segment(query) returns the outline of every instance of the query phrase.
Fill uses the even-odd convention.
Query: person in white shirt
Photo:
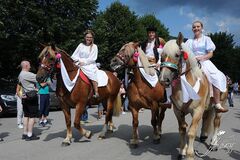
[[[151,26],[147,28],[147,33],[148,39],[144,42],[141,45],[142,50],[144,51],[150,63],[151,64],[155,64],[157,69],[159,70],[160,69],[161,59],[161,54],[163,49],[162,49],[165,43],[165,41],[161,38],[157,36],[156,31],[157,33],[157,28]]]
[[[215,108],[220,112],[227,112],[228,110],[220,105],[220,92],[226,92],[227,87],[226,76],[219,70],[217,68],[209,59],[213,56],[213,52],[216,48],[214,43],[213,42],[210,37],[206,36],[202,33],[203,31],[203,26],[202,22],[198,21],[194,21],[192,25],[192,30],[194,34],[194,38],[192,39],[188,39],[186,43],[188,47],[192,50],[196,58],[200,63],[202,67],[203,72],[205,73],[210,83],[212,84],[213,88],[213,95],[215,104]]]
[[[95,98],[99,97],[98,91],[97,74],[97,70],[98,70],[96,62],[98,54],[98,48],[96,44],[94,44],[94,32],[91,30],[87,30],[86,32],[85,30],[84,37],[85,41],[82,43],[80,43],[74,52],[71,57],[73,59],[83,72],[91,81],[93,85],[94,93],[95,93],[94,96]]]

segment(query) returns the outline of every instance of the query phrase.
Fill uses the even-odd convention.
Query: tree
[[[109,69],[109,63],[112,58],[119,50],[125,43],[132,41],[138,40],[140,38],[138,37],[143,37],[144,35],[138,31],[140,27],[137,17],[134,12],[129,11],[129,7],[124,5],[119,2],[113,2],[110,7],[106,9],[106,11],[99,13],[99,14],[96,20],[93,24],[93,28],[96,34],[96,36],[95,40],[99,48],[99,60],[105,69]]]
[[[147,27],[152,26],[156,27],[157,29],[157,34],[161,37],[165,39],[166,41],[170,39],[168,28],[165,27],[164,24],[162,24],[160,20],[157,19],[154,15],[150,14],[147,14],[139,18],[139,21],[142,26],[144,30],[144,33],[147,34],[146,29]]]
[[[212,59],[212,61],[217,67],[220,70],[229,76],[234,80],[239,80],[240,78],[240,70],[239,72],[240,64],[239,62],[240,56],[239,48],[234,48],[234,46],[235,44],[233,39],[234,35],[226,33],[227,32],[217,32],[219,33],[209,34],[209,35],[213,41],[216,46],[216,50],[214,51],[214,55]]]
[[[97,13],[98,1],[96,0],[58,0],[60,1],[52,0],[34,0],[30,1],[24,0],[2,0],[0,4],[0,10],[1,8],[0,17],[0,49],[2,52],[0,56],[0,69],[1,71],[0,76],[2,77],[11,74],[7,71],[4,71],[4,67],[13,70],[12,75],[17,76],[16,69],[21,60],[26,59],[31,60],[35,65],[37,62],[37,56],[40,52],[39,43],[56,43],[60,48],[64,49],[71,54],[81,40],[82,40],[84,31],[91,26],[92,21],[96,18]]]

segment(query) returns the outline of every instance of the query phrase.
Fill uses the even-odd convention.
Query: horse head
[[[59,57],[58,53],[59,54],[56,50],[56,47],[53,45],[46,45],[48,46],[44,46],[44,48],[41,52],[39,56],[40,65],[37,73],[36,78],[39,83],[45,82],[49,76],[51,76],[53,74],[55,67],[56,63],[57,65],[57,60]]]
[[[166,43],[163,49],[162,58],[161,69],[161,73],[159,78],[160,82],[164,84],[165,85],[170,85],[175,78],[177,78],[183,74],[191,73],[194,79],[195,79],[202,76],[202,72],[193,53],[190,49],[183,41],[183,36],[180,31],[177,40],[171,40]],[[184,63],[185,67],[184,69],[183,65]]]
[[[117,70],[122,68],[125,67],[130,67],[135,65],[136,63],[136,59],[138,55],[137,48],[138,50],[139,43],[131,42],[126,44],[125,44],[119,51],[116,55],[111,61],[110,66],[113,70]]]
[[[179,73],[181,73],[181,65],[184,54],[182,50],[183,38],[183,34],[182,36],[181,31],[178,36],[177,40],[171,40],[167,42],[164,46],[162,54],[161,73],[159,78],[160,82],[164,84],[165,85],[170,85],[171,83],[178,74]]]

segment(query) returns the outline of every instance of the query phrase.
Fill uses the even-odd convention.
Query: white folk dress
[[[92,80],[97,81],[97,73],[98,69],[95,61],[96,61],[98,54],[98,50],[97,45],[93,44],[92,46],[86,46],[85,44],[81,43],[80,43],[72,55],[71,58],[76,61],[82,62],[86,65],[80,66],[80,68],[84,74],[86,74],[88,78]]]
[[[227,87],[226,86],[226,76],[219,70],[217,68],[210,60],[206,60],[204,61],[200,61],[202,68],[202,69],[207,76],[211,84],[212,84],[222,92],[225,92]],[[195,56],[198,56],[207,54],[209,52],[214,51],[216,47],[215,46],[210,37],[203,35],[198,39],[188,39],[186,43],[188,47],[192,50]]]

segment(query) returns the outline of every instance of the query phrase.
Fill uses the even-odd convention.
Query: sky
[[[156,16],[161,22],[168,29],[171,36],[177,36],[179,32],[182,32],[185,38],[192,38],[193,34],[191,29],[193,21],[198,20],[202,21],[204,26],[204,34],[219,32],[225,32],[230,33],[234,35],[234,40],[239,47],[240,45],[240,0],[118,0],[118,1],[127,6],[139,16],[142,16],[146,14],[152,14]],[[104,11],[108,7],[116,0],[99,0],[99,11]]]

